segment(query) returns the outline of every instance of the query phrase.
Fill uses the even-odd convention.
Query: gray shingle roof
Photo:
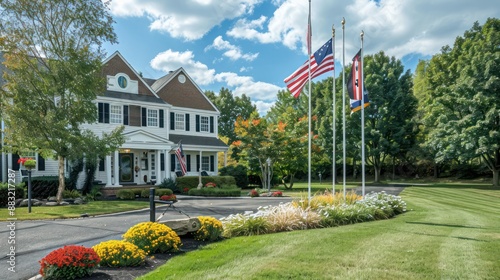
[[[227,148],[228,146],[218,138],[210,137],[191,136],[183,135],[176,135],[170,134],[169,139],[171,141],[175,143],[177,143],[182,140],[182,144],[185,145],[207,146],[210,146],[223,148]]]
[[[166,102],[159,98],[152,96],[137,94],[124,93],[120,92],[112,91],[107,91],[105,92],[104,92],[103,96],[107,97],[120,99],[124,100],[139,101],[157,103],[163,104],[167,104]]]

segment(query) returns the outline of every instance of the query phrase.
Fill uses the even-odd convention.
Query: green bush
[[[240,197],[241,195],[241,189],[239,188],[230,189],[212,188],[202,188],[200,189],[194,188],[189,190],[188,194],[194,196],[218,197]]]
[[[159,187],[163,189],[169,189],[173,191],[174,193],[178,193],[180,191],[177,185],[177,182],[171,178],[165,178],[162,182]]]
[[[76,198],[81,197],[81,196],[80,192],[75,189],[71,190],[64,190],[63,193],[63,198],[67,198],[72,199]]]
[[[99,191],[101,190],[100,186],[93,186],[93,188],[87,193],[85,197],[87,201],[95,201],[99,199],[102,195],[103,194]]]
[[[233,176],[202,176],[202,182],[203,186],[209,182],[213,182],[214,183],[218,186],[223,185],[236,185],[236,182]],[[188,188],[190,189],[195,188],[198,186],[199,182],[199,177],[197,176],[183,176],[185,177],[180,177],[176,179],[177,181],[177,186],[179,190],[183,190],[184,188]]]
[[[32,197],[34,198],[45,199],[51,196],[56,196],[59,184],[59,180],[58,176],[39,176],[37,177],[32,177]],[[22,180],[25,181],[26,186],[27,184],[27,180],[26,178]]]
[[[143,198],[149,198],[150,190],[151,189],[143,189],[141,192],[140,197]]]
[[[117,195],[117,197],[123,200],[135,200],[136,195],[135,194],[133,190],[129,189],[121,189],[123,190],[119,190],[116,195]]]
[[[169,189],[156,189],[155,191],[155,195],[158,196],[162,197],[160,196],[166,195],[168,196],[173,194],[173,191]]]
[[[231,176],[235,179],[236,183],[237,186],[241,188],[248,188],[249,182],[248,176],[247,173],[247,167],[246,167],[242,165],[238,165],[234,166],[227,166],[220,169],[219,170],[220,175],[223,176]]]
[[[9,195],[15,198],[14,200],[11,199],[11,201],[14,201],[18,199],[24,198],[25,194],[25,188],[24,183],[19,183],[15,185],[14,186],[14,190],[11,190],[11,194],[10,192],[9,194],[8,183],[0,183],[0,207],[3,207],[8,206],[9,199]]]

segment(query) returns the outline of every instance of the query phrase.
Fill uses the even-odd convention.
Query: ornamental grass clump
[[[123,236],[124,240],[134,244],[144,251],[148,255],[156,253],[173,252],[177,252],[182,244],[180,239],[176,232],[167,226],[166,225],[154,222],[143,222],[131,227]]]
[[[309,208],[313,210],[317,210],[323,207],[338,206],[344,204],[353,204],[362,199],[362,196],[358,195],[354,192],[346,193],[345,199],[341,191],[334,194],[327,190],[322,193],[318,193],[311,197],[311,201],[310,204],[306,195],[304,193],[301,197],[301,199],[293,202],[295,206],[305,209]]]
[[[265,234],[270,232],[270,224],[267,220],[266,217],[258,216],[255,214],[238,214],[234,215],[230,215],[226,218],[222,218],[221,221],[223,225],[224,230],[223,237],[229,238],[239,236],[247,236]]]
[[[102,242],[92,247],[99,256],[101,260],[100,266],[119,267],[138,266],[143,265],[146,257],[146,253],[141,249],[137,246],[129,242],[121,240],[111,240]]]
[[[317,212],[299,207],[295,207],[292,203],[282,203],[277,206],[268,206],[259,208],[259,215],[265,217],[269,223],[269,228],[270,232],[278,232],[308,229],[320,227],[322,217]]]
[[[216,241],[222,238],[223,231],[224,231],[223,227],[222,222],[213,217],[207,216],[200,216],[198,218],[201,224],[200,229],[193,233],[194,239],[202,241]]]
[[[43,279],[74,279],[92,275],[93,270],[100,264],[100,258],[96,252],[92,248],[88,248],[83,246],[72,245],[68,245],[53,251],[39,261],[41,266],[39,272],[42,275]]]

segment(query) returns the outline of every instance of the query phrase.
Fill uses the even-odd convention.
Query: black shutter
[[[99,102],[98,105],[98,121],[99,123],[103,123],[104,121],[104,103]]]
[[[18,154],[12,154],[12,161],[11,165],[13,170],[19,170],[20,168],[20,164],[18,162],[19,158],[20,158]]]
[[[210,157],[210,171],[213,172],[215,171],[215,157],[216,156],[212,155]]]
[[[214,117],[212,116],[210,116],[210,133],[214,133]]]
[[[110,121],[110,104],[108,103],[104,103],[104,123],[109,123]]]
[[[37,156],[38,171],[45,171],[45,160],[39,153]]]
[[[200,116],[198,115],[196,115],[196,132],[200,132]]]
[[[199,172],[200,170],[200,156],[198,155],[196,155],[196,162],[197,170],[195,171]]]
[[[142,126],[145,126],[143,127],[147,126],[147,110],[144,106],[142,109]]]
[[[191,155],[187,154],[189,155],[186,155],[186,157],[187,171],[190,172],[191,170]]]
[[[185,131],[190,131],[190,114],[185,114]]]
[[[165,171],[165,155],[166,154],[162,153],[160,155],[160,171]]]
[[[123,108],[123,123],[124,125],[128,125],[129,123],[129,107],[128,105],[124,105]]]
[[[165,110],[161,109],[159,111],[159,127],[162,128],[164,127],[164,111]]]
[[[175,130],[175,113],[171,112],[170,115],[170,130]]]
[[[103,157],[99,157],[99,171],[105,171],[105,158]]]
[[[175,154],[171,154],[171,171],[175,171],[176,163],[175,159],[176,155]]]

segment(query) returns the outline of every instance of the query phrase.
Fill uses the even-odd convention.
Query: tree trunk
[[[395,178],[395,158],[393,155],[392,160],[392,168],[393,166],[392,171],[392,180],[396,179]]]
[[[58,169],[59,179],[59,183],[58,190],[57,194],[56,199],[58,203],[62,202],[63,197],[62,196],[63,192],[65,188],[65,183],[64,164],[64,159],[62,156],[58,156],[58,163],[59,171]]]
[[[437,163],[435,161],[434,164],[434,177],[435,179],[439,178],[439,167]]]
[[[380,181],[380,177],[381,167],[377,165],[374,165],[374,169],[375,177],[374,182],[379,183]]]
[[[292,189],[294,182],[294,174],[296,173],[292,173],[292,174],[285,176],[282,178],[282,182],[286,190],[287,189]],[[289,175],[290,177],[290,185],[288,186],[285,180]]]
[[[493,172],[493,184],[494,188],[498,188],[500,187],[499,182],[500,184],[499,179],[499,177],[500,169],[494,169]]]

